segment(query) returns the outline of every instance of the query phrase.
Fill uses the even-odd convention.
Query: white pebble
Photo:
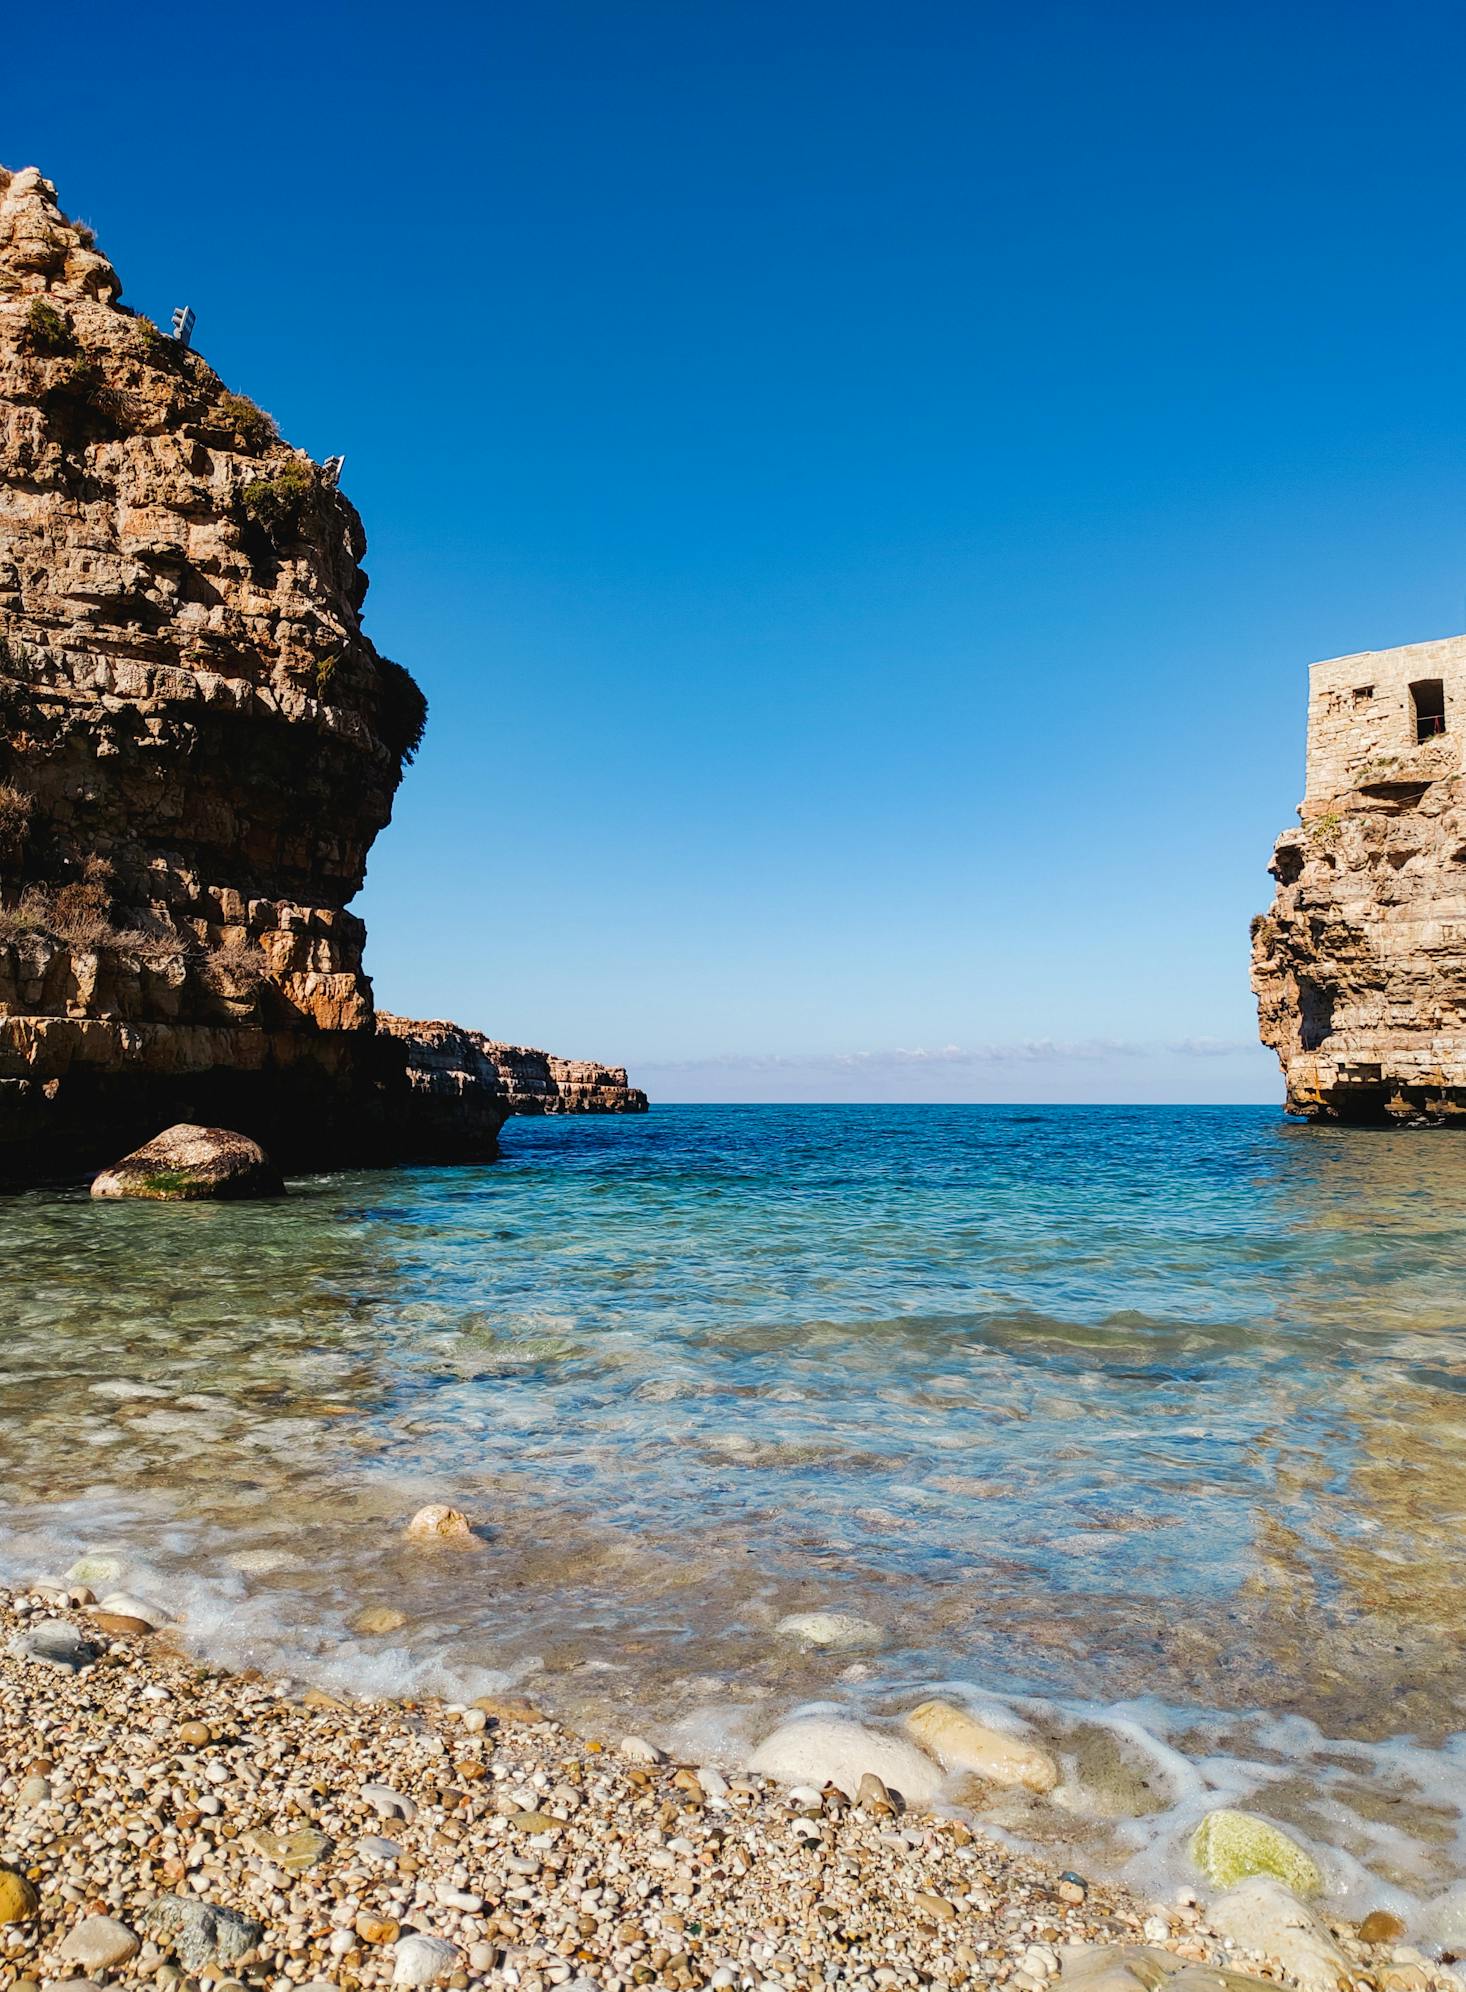
[[[623,1738],[619,1746],[619,1751],[622,1756],[632,1762],[645,1765],[660,1765],[667,1761],[665,1753],[643,1738],[633,1735]]]
[[[485,1906],[483,1897],[460,1890],[447,1883],[440,1882],[435,1885],[434,1893],[438,1904],[472,1914],[480,1913]]]
[[[424,1986],[449,1975],[459,1967],[462,1958],[456,1946],[444,1939],[425,1934],[414,1933],[398,1940],[394,1952],[393,1984],[403,1986]]]

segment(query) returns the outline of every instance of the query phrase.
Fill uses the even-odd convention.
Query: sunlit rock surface
[[[1466,636],[1316,663],[1311,669],[1306,793],[1297,827],[1279,838],[1270,868],[1278,884],[1272,908],[1253,923],[1252,975],[1263,1041],[1280,1057],[1290,1111],[1310,1118],[1363,1121],[1456,1121],[1466,1115],[1466,784],[1461,746],[1466,733]]]
[[[362,960],[365,928],[349,908],[425,721],[425,700],[408,672],[378,653],[362,629],[364,529],[331,473],[280,438],[270,418],[220,380],[206,361],[121,304],[118,273],[59,208],[53,186],[33,168],[0,176],[0,1181],[97,1167],[176,1120],[233,1126],[259,1139],[283,1165],[490,1154],[508,1112],[620,1108],[626,1089],[529,1052],[465,1079],[451,1102],[418,1075],[437,1058],[433,1025],[423,1048],[401,1022],[379,1034]]]

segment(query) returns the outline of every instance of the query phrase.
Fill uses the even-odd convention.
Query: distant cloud
[[[1074,1040],[1028,1039],[963,1046],[901,1047],[843,1053],[790,1053],[714,1054],[687,1060],[637,1060],[638,1073],[824,1073],[835,1075],[949,1068],[963,1068],[1172,1057],[1207,1059],[1263,1052],[1257,1041],[1192,1037],[1171,1041],[1147,1041],[1100,1038]]]
[[[1193,1036],[1174,1040],[1030,1038],[963,1045],[899,1046],[833,1053],[753,1052],[630,1061],[634,1079],[660,1102],[1034,1103],[1079,1104],[1270,1103],[1281,1092],[1276,1062],[1255,1040]]]

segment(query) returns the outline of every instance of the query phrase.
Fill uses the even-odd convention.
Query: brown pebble
[[[932,1893],[918,1892],[913,1896],[913,1905],[919,1914],[931,1921],[946,1922],[955,1920],[957,1913],[955,1906],[948,1899]]]
[[[1403,1920],[1393,1913],[1383,1910],[1374,1910],[1365,1916],[1358,1929],[1358,1937],[1362,1943],[1373,1945],[1396,1941],[1405,1935],[1406,1926]]]
[[[526,1701],[510,1697],[487,1695],[476,1699],[471,1705],[498,1721],[528,1724],[539,1724],[547,1720],[546,1716],[534,1705]]]
[[[90,1624],[110,1637],[121,1638],[148,1637],[156,1630],[146,1621],[127,1614],[114,1613],[100,1610],[89,1613]]]
[[[376,1916],[368,1912],[362,1912],[355,1917],[354,1927],[356,1935],[364,1942],[379,1947],[395,1943],[400,1933],[400,1924],[392,1918]]]
[[[211,1741],[211,1730],[207,1724],[197,1719],[190,1719],[181,1724],[179,1730],[179,1740],[191,1749],[203,1748]]]
[[[348,1712],[350,1705],[343,1701],[318,1688],[313,1687],[306,1690],[301,1698],[302,1706],[314,1710],[332,1712]]]

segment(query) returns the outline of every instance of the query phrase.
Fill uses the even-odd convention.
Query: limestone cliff
[[[1253,976],[1263,1041],[1277,1052],[1285,1073],[1288,1110],[1312,1118],[1361,1121],[1454,1121],[1466,1114],[1466,783],[1461,752],[1466,722],[1466,637],[1332,660],[1311,670],[1307,790],[1298,827],[1279,838],[1270,868],[1277,882],[1273,907],[1253,925]]]
[[[491,1149],[504,1114],[543,1103],[537,1086],[521,1101],[503,1074],[490,1089],[463,1088],[451,1141],[440,1106],[424,1117],[409,1027],[376,1030],[361,922],[348,909],[425,722],[424,698],[405,669],[378,654],[362,630],[364,530],[332,476],[280,439],[269,416],[224,385],[203,359],[121,305],[117,272],[57,207],[54,188],[31,169],[0,177],[0,1179],[99,1161],[175,1118],[222,1122],[255,1134],[290,1164]]]
[[[520,1114],[621,1113],[646,1111],[646,1094],[630,1086],[625,1069],[560,1058],[537,1050],[498,1043],[477,1032],[446,1022],[416,1022],[379,1012],[378,1031],[402,1042],[417,1124],[434,1130],[439,1153],[473,1142],[476,1116],[502,1109]]]

